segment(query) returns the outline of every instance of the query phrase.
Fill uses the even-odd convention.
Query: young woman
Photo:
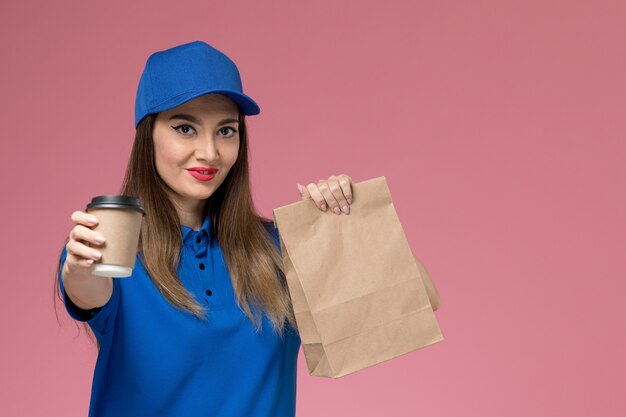
[[[92,230],[99,220],[92,214],[76,210],[70,217],[75,224],[59,257],[56,292],[71,317],[83,323],[95,336],[99,349],[93,380],[89,416],[131,416],[294,417],[296,401],[296,367],[300,341],[282,267],[278,232],[272,221],[256,214],[249,186],[248,150],[245,117],[260,113],[257,104],[243,92],[238,68],[227,56],[204,42],[196,41],[151,54],[138,85],[135,107],[136,135],[120,194],[139,197],[145,210],[135,268],[130,278],[106,278],[90,275],[94,262],[102,256],[97,247],[107,244],[103,236]],[[312,199],[321,211],[331,210],[338,215],[350,214],[352,178],[341,174],[301,187],[302,199]],[[434,309],[438,308],[438,294],[422,266],[426,287]]]
[[[300,342],[282,268],[278,232],[270,220],[257,215],[254,208],[249,185],[248,150],[245,117],[260,113],[256,103],[243,93],[238,69],[227,56],[204,42],[196,41],[150,55],[138,86],[135,110],[136,136],[120,194],[139,197],[145,210],[135,268],[130,278],[104,278],[91,275],[92,264],[101,257],[98,247],[106,243],[104,237],[92,230],[99,219],[81,210],[71,214],[74,225],[59,260],[56,291],[71,317],[84,323],[97,339],[99,349],[93,381],[89,416],[177,416],[271,417],[295,416],[296,365]],[[332,210],[339,214],[348,214],[351,201],[351,179],[345,174],[302,187],[302,198],[312,198],[320,210]]]

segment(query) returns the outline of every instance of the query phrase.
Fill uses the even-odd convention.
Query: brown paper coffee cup
[[[131,275],[134,268],[142,221],[145,212],[137,198],[121,195],[96,196],[88,206],[86,211],[98,218],[98,224],[92,229],[103,235],[106,240],[105,244],[97,249],[102,253],[102,257],[95,263],[91,271],[92,275],[107,277],[127,277]]]

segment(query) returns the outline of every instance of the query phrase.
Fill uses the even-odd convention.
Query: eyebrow
[[[195,117],[191,115],[185,114],[177,114],[170,117],[169,120],[177,119],[186,120],[193,123],[200,125],[202,125],[201,121]],[[230,123],[239,123],[239,119],[231,118],[227,118],[222,120],[218,123],[218,126]]]

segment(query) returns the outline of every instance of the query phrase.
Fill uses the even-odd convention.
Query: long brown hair
[[[240,115],[240,144],[238,157],[224,181],[207,200],[203,215],[211,217],[214,234],[222,250],[232,283],[237,303],[254,325],[256,332],[262,329],[262,312],[266,314],[275,332],[284,337],[286,321],[293,329],[297,330],[295,319],[278,249],[262,222],[273,222],[256,213],[250,190],[248,156],[247,133],[244,116]],[[138,126],[120,194],[139,197],[146,212],[141,228],[139,258],[154,285],[171,304],[194,315],[201,320],[206,320],[206,311],[183,286],[177,274],[177,268],[182,241],[179,218],[175,207],[168,197],[166,184],[157,173],[154,161],[153,127],[156,115],[148,115]],[[58,278],[62,266],[60,257],[56,273],[55,298],[62,300]]]

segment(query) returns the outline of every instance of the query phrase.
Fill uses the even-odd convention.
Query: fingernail
[[[335,214],[339,214],[338,215],[341,213],[341,209],[340,211],[339,207],[335,207],[334,210]]]
[[[96,224],[97,222],[97,218],[93,217],[88,217],[88,219],[87,219],[90,224]]]
[[[342,208],[342,209],[345,214],[349,214],[350,212],[350,210],[348,206],[344,205]]]
[[[298,189],[301,195],[303,195],[303,188],[298,182],[297,187],[298,185]]]
[[[101,253],[97,251],[93,251],[92,253],[92,257],[98,259],[103,255]]]
[[[105,238],[102,236],[97,236],[93,239],[98,243],[103,243],[105,242]]]
[[[321,209],[324,211],[328,210],[327,209],[326,205],[324,204],[322,204]]]
[[[352,202],[352,199],[351,198],[347,198],[348,205],[349,204],[353,203]]]

